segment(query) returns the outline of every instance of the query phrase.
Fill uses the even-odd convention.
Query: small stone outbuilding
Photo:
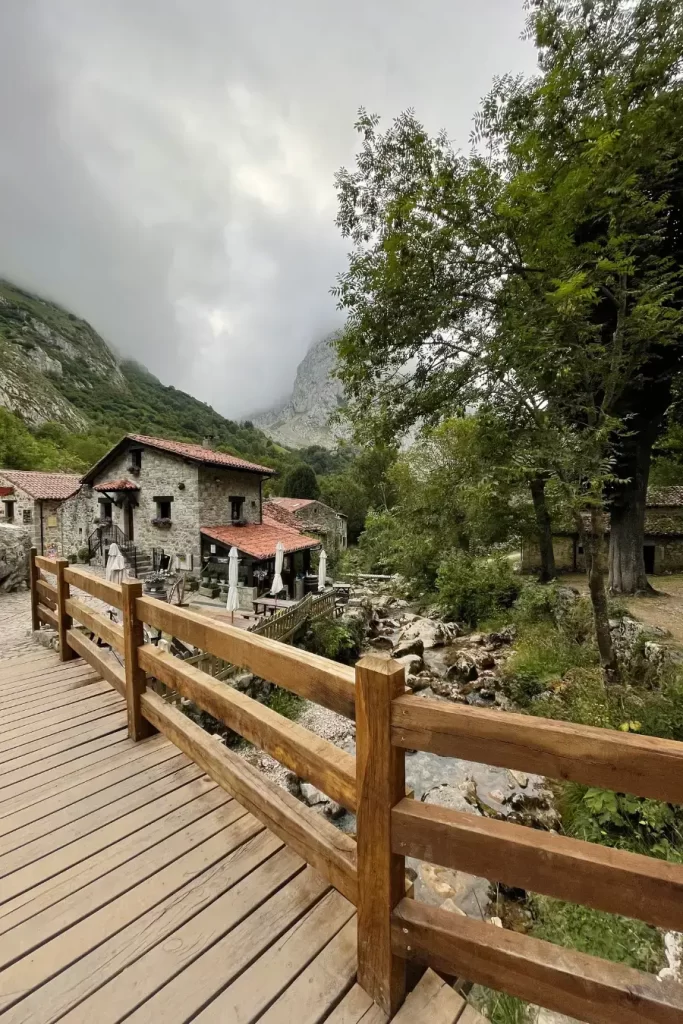
[[[683,572],[683,485],[648,490],[643,553],[646,573],[652,575]],[[556,570],[560,572],[583,572],[586,568],[584,551],[578,531],[553,529],[553,546]],[[540,569],[540,555],[538,544],[533,540],[524,540],[522,547],[522,572],[533,573]],[[606,541],[609,535],[609,529],[606,535]]]
[[[53,555],[61,550],[61,534],[59,518],[59,510],[63,503],[77,492],[80,486],[80,477],[70,474],[0,469],[0,524],[21,526],[31,534],[33,544],[41,555]]]
[[[298,527],[319,538],[325,549],[330,553],[338,553],[347,547],[347,517],[333,508],[318,500],[281,497],[273,497],[264,503],[264,513],[274,518],[278,518],[278,510],[282,510],[290,516]]]

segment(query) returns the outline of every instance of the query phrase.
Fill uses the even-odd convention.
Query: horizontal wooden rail
[[[397,955],[428,964],[437,970],[497,989],[593,1024],[679,1024],[683,1018],[683,986],[669,981],[661,982],[655,976],[442,910],[404,898],[392,914],[392,947]]]
[[[218,624],[213,620],[185,609],[180,609],[148,597],[137,598],[136,607],[137,617],[148,624],[229,662],[234,665],[246,668],[259,676],[351,719],[355,718],[355,700],[354,671],[322,657],[286,646],[280,643],[225,624]]]
[[[124,669],[114,661],[113,657],[108,657],[105,651],[80,632],[74,629],[70,629],[67,634],[67,642],[70,648],[86,661],[125,698],[126,694]]]
[[[392,710],[392,744],[407,749],[416,749],[452,757],[529,772],[662,801],[683,804],[683,743],[652,737],[511,713],[494,712],[408,695],[394,699]]]
[[[683,866],[636,854],[606,847],[412,800],[404,800],[392,809],[392,845],[394,852],[465,871],[475,875],[614,913],[638,918],[658,927],[675,930],[683,924]]]
[[[353,904],[357,903],[356,845],[354,841],[290,794],[264,779],[263,775],[228,748],[215,742],[203,729],[152,691],[147,690],[140,696],[141,708],[146,719],[183,751],[216,782],[312,866]]]
[[[308,780],[334,800],[353,813],[356,809],[355,757],[224,683],[215,680],[206,673],[148,644],[137,649],[139,662],[144,670],[192,701],[198,706],[285,765],[301,777]]]
[[[57,591],[56,587],[47,581],[39,578],[36,582],[36,589],[42,600],[42,603],[52,610],[55,610],[57,606]]]
[[[53,558],[43,557],[45,556],[35,555],[35,563],[41,570],[52,574],[56,576],[57,570],[57,560]]]
[[[122,593],[121,586],[95,576],[83,570],[67,567],[64,571],[64,578],[67,583],[78,588],[110,605],[122,609]]]
[[[68,598],[65,603],[65,610],[71,618],[78,621],[89,631],[98,636],[121,654],[124,654],[124,634],[122,626],[114,623],[104,615],[96,612],[79,600],[74,598]]]
[[[58,629],[58,621],[57,614],[39,602],[37,610],[39,620],[47,623],[55,629]]]

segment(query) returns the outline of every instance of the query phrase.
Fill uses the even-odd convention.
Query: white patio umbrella
[[[270,593],[272,596],[276,596],[283,588],[283,582],[281,574],[283,566],[284,556],[284,546],[281,541],[278,541],[276,546],[275,563],[275,573]]]
[[[126,565],[124,557],[116,543],[112,543],[109,549],[105,572],[106,580],[118,584],[122,583]]]
[[[325,550],[322,549],[319,556],[318,577],[318,589],[322,591],[325,589],[326,581],[326,570],[327,556]]]
[[[232,546],[229,553],[228,590],[226,609],[232,614],[231,621],[234,621],[234,611],[238,609],[239,605],[238,586],[238,563],[239,561],[237,548]]]

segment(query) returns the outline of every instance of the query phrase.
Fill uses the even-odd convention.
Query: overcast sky
[[[533,47],[519,40],[525,18],[520,0],[187,0],[0,0],[0,275],[57,300],[91,322],[121,355],[136,357],[163,380],[212,403],[221,413],[238,418],[271,404],[289,391],[297,364],[312,342],[340,323],[329,291],[348,251],[334,224],[336,205],[333,177],[340,164],[351,165],[357,145],[353,125],[360,104],[381,115],[384,124],[410,105],[433,132],[444,127],[458,146],[467,149],[472,115],[495,74],[533,70]]]

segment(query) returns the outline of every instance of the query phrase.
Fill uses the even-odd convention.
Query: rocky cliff
[[[254,424],[279,443],[294,447],[304,447],[315,443],[334,449],[337,445],[336,438],[343,435],[344,431],[338,424],[330,424],[330,418],[343,404],[343,392],[341,382],[331,375],[337,360],[333,342],[336,335],[330,335],[312,346],[298,367],[292,393],[289,399],[278,407],[252,417]]]

